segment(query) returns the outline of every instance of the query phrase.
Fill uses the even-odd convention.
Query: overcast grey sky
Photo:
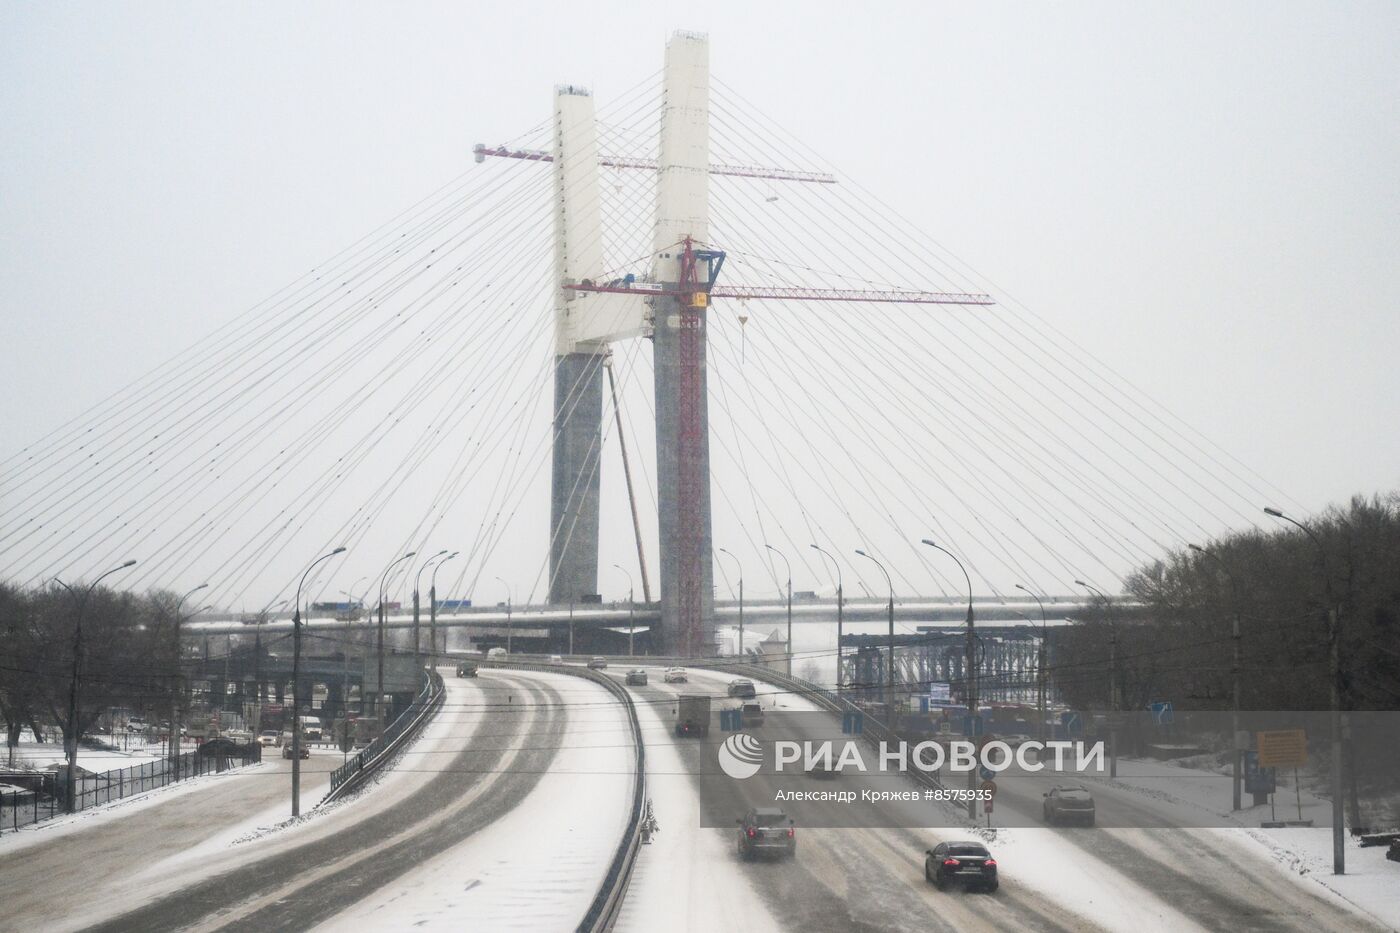
[[[677,27],[709,33],[714,74],[993,281],[1309,509],[1398,485],[1400,404],[1395,361],[1400,335],[1400,7],[1393,3],[955,4],[708,3],[704,4],[337,4],[9,3],[0,8],[0,312],[5,323],[3,457],[103,398],[469,167],[471,144],[508,139],[548,118],[553,84],[585,83],[605,102],[659,69],[666,36]]]

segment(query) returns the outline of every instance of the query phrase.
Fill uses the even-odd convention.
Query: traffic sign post
[[[1262,731],[1257,734],[1258,763],[1262,767],[1297,767],[1307,764],[1306,732],[1300,730]]]
[[[743,727],[741,709],[722,709],[720,712],[720,727],[722,731],[741,731]]]

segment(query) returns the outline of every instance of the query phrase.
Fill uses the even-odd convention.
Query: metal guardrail
[[[445,689],[441,676],[434,670],[427,670],[425,674],[424,686],[407,709],[397,717],[382,734],[331,774],[331,789],[316,806],[321,807],[358,787],[388,761],[409,741],[418,734],[422,727],[442,707]]]
[[[645,775],[645,748],[635,706],[629,691],[612,677],[589,669],[556,663],[514,661],[509,659],[491,658],[478,662],[481,667],[540,671],[577,677],[595,682],[619,698],[627,713],[635,750],[633,794],[628,822],[602,884],[577,928],[578,933],[604,933],[612,928],[618,917],[640,845],[646,806]]]

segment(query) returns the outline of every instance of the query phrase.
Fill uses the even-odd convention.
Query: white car
[[[275,730],[264,730],[258,734],[258,742],[265,747],[276,747],[279,743],[280,733]]]
[[[686,670],[680,667],[672,667],[664,670],[663,679],[663,683],[688,683],[688,676]]]
[[[559,664],[563,664],[563,657],[557,654],[549,655],[548,663]]]

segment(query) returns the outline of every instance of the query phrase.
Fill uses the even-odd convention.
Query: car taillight
[[[746,833],[749,838],[754,838],[756,834],[756,830],[751,827],[746,829]]]
[[[944,860],[943,865],[946,867],[955,867],[960,864],[958,860],[950,858]]]
[[[994,859],[988,858],[984,863],[984,867],[991,868],[995,868],[997,863]]]
[[[789,828],[787,832],[788,838],[795,838],[795,828]]]

